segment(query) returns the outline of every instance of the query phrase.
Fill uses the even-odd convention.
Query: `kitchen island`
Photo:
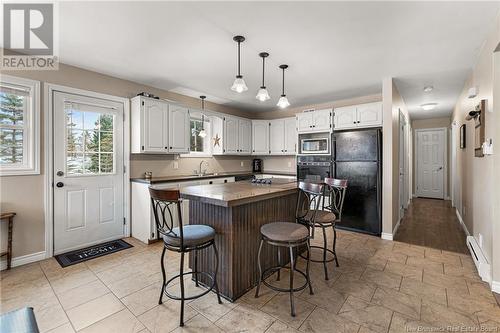
[[[257,284],[258,278],[257,255],[260,236],[260,227],[266,223],[282,221],[287,222],[293,222],[295,218],[295,209],[297,197],[296,181],[284,180],[274,180],[272,184],[254,184],[249,181],[212,185],[203,185],[186,187],[181,190],[181,196],[189,200],[189,224],[201,224],[208,225],[214,228],[216,232],[216,245],[219,251],[219,269],[217,279],[221,295],[232,302]],[[215,260],[213,248],[207,248],[199,252],[198,263],[200,271],[212,272],[215,266]],[[261,255],[263,267],[269,267],[277,264],[277,248],[265,245]],[[190,268],[194,261],[192,252],[190,258]],[[201,282],[207,284],[209,280]],[[286,256],[282,259],[286,262]]]

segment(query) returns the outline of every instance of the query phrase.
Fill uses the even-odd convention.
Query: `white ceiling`
[[[62,62],[161,88],[195,96],[201,93],[208,95],[213,101],[252,111],[273,110],[281,92],[281,75],[278,65],[284,63],[290,66],[286,73],[286,92],[293,107],[377,93],[381,93],[381,82],[384,77],[393,76],[413,118],[432,117],[449,114],[475,61],[480,48],[493,24],[500,7],[498,2],[481,3],[477,2],[271,2],[61,2],[60,7],[60,57]],[[231,40],[238,33],[248,38],[242,45],[242,73],[250,90],[239,95],[229,89],[236,73],[236,43]],[[262,51],[270,52],[266,72],[266,84],[272,97],[269,102],[261,103],[254,99],[261,80],[261,60],[257,54]],[[418,106],[426,102],[435,102],[439,105],[433,112],[425,113]],[[431,84],[436,88],[431,94],[423,94],[423,86]]]

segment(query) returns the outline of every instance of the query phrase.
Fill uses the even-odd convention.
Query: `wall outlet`
[[[483,248],[483,236],[480,232],[478,235],[478,242],[480,247]]]
[[[173,169],[178,169],[179,167],[179,163],[176,161],[174,161],[173,164]]]
[[[241,167],[244,167],[244,161],[241,161],[240,164]]]
[[[292,163],[290,162],[287,163],[289,169],[290,168],[292,167]]]

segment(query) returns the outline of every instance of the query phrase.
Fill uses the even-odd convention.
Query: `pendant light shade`
[[[204,114],[202,113],[202,128],[199,133],[198,136],[204,138],[208,135],[207,134],[204,128]],[[206,96],[201,95],[200,98],[202,102],[202,112],[204,111],[204,101],[206,97]]]
[[[238,74],[237,74],[233,84],[230,89],[238,93],[241,93],[248,90],[248,88],[241,74],[240,69],[240,55],[241,43],[246,39],[242,36],[236,36],[232,38],[234,39],[233,40],[238,43],[238,61],[237,59],[238,67]]]
[[[270,96],[266,88],[265,83],[265,58],[269,56],[269,53],[265,52],[261,52],[258,56],[262,57],[262,84],[255,98],[262,102],[266,101],[270,99]]]
[[[288,67],[288,65],[284,64],[282,65],[280,65],[279,68],[282,69],[282,93],[280,98],[277,104],[280,108],[285,108],[289,106],[290,104],[285,94],[284,83],[284,77],[285,69],[289,68]]]

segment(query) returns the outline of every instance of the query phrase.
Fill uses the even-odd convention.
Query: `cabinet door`
[[[331,127],[332,117],[332,110],[330,109],[327,109],[323,110],[317,110],[313,112],[312,111],[313,117],[313,130],[316,131],[330,131]]]
[[[271,154],[284,154],[284,120],[280,119],[281,120],[272,120],[270,123],[270,150]]]
[[[358,127],[367,127],[382,126],[382,103],[378,102],[376,103],[371,103],[359,105],[357,107],[357,121]]]
[[[304,112],[306,113],[301,113],[297,114],[297,127],[299,132],[308,132],[313,130],[313,113],[315,112]]]
[[[356,106],[349,106],[345,107],[336,108],[334,111],[335,116],[334,117],[334,126],[335,130],[340,129],[354,128],[358,126],[357,125]]]
[[[237,118],[225,117],[224,120],[224,136],[223,138],[224,154],[236,154],[238,151],[238,130],[239,124]]]
[[[252,124],[250,120],[242,119],[241,119],[237,122],[239,123],[238,140],[238,149],[239,153],[244,154],[250,154],[251,152],[251,146],[252,128]]]
[[[169,143],[168,145],[170,153],[185,153],[189,152],[189,144],[190,146],[189,137],[189,112],[187,108],[180,106],[171,104],[169,107],[169,130],[168,134],[169,138]]]
[[[269,154],[269,121],[260,121],[252,121],[252,153],[256,155],[265,155]],[[295,124],[295,118],[293,118],[294,122]]]
[[[288,155],[294,155],[296,154],[297,142],[297,136],[296,123],[295,118],[286,118],[288,119],[284,119],[284,153]]]
[[[144,141],[143,152],[164,153],[168,153],[168,138],[167,134],[168,114],[168,104],[161,101],[146,99],[143,106],[144,126],[143,131]]]

